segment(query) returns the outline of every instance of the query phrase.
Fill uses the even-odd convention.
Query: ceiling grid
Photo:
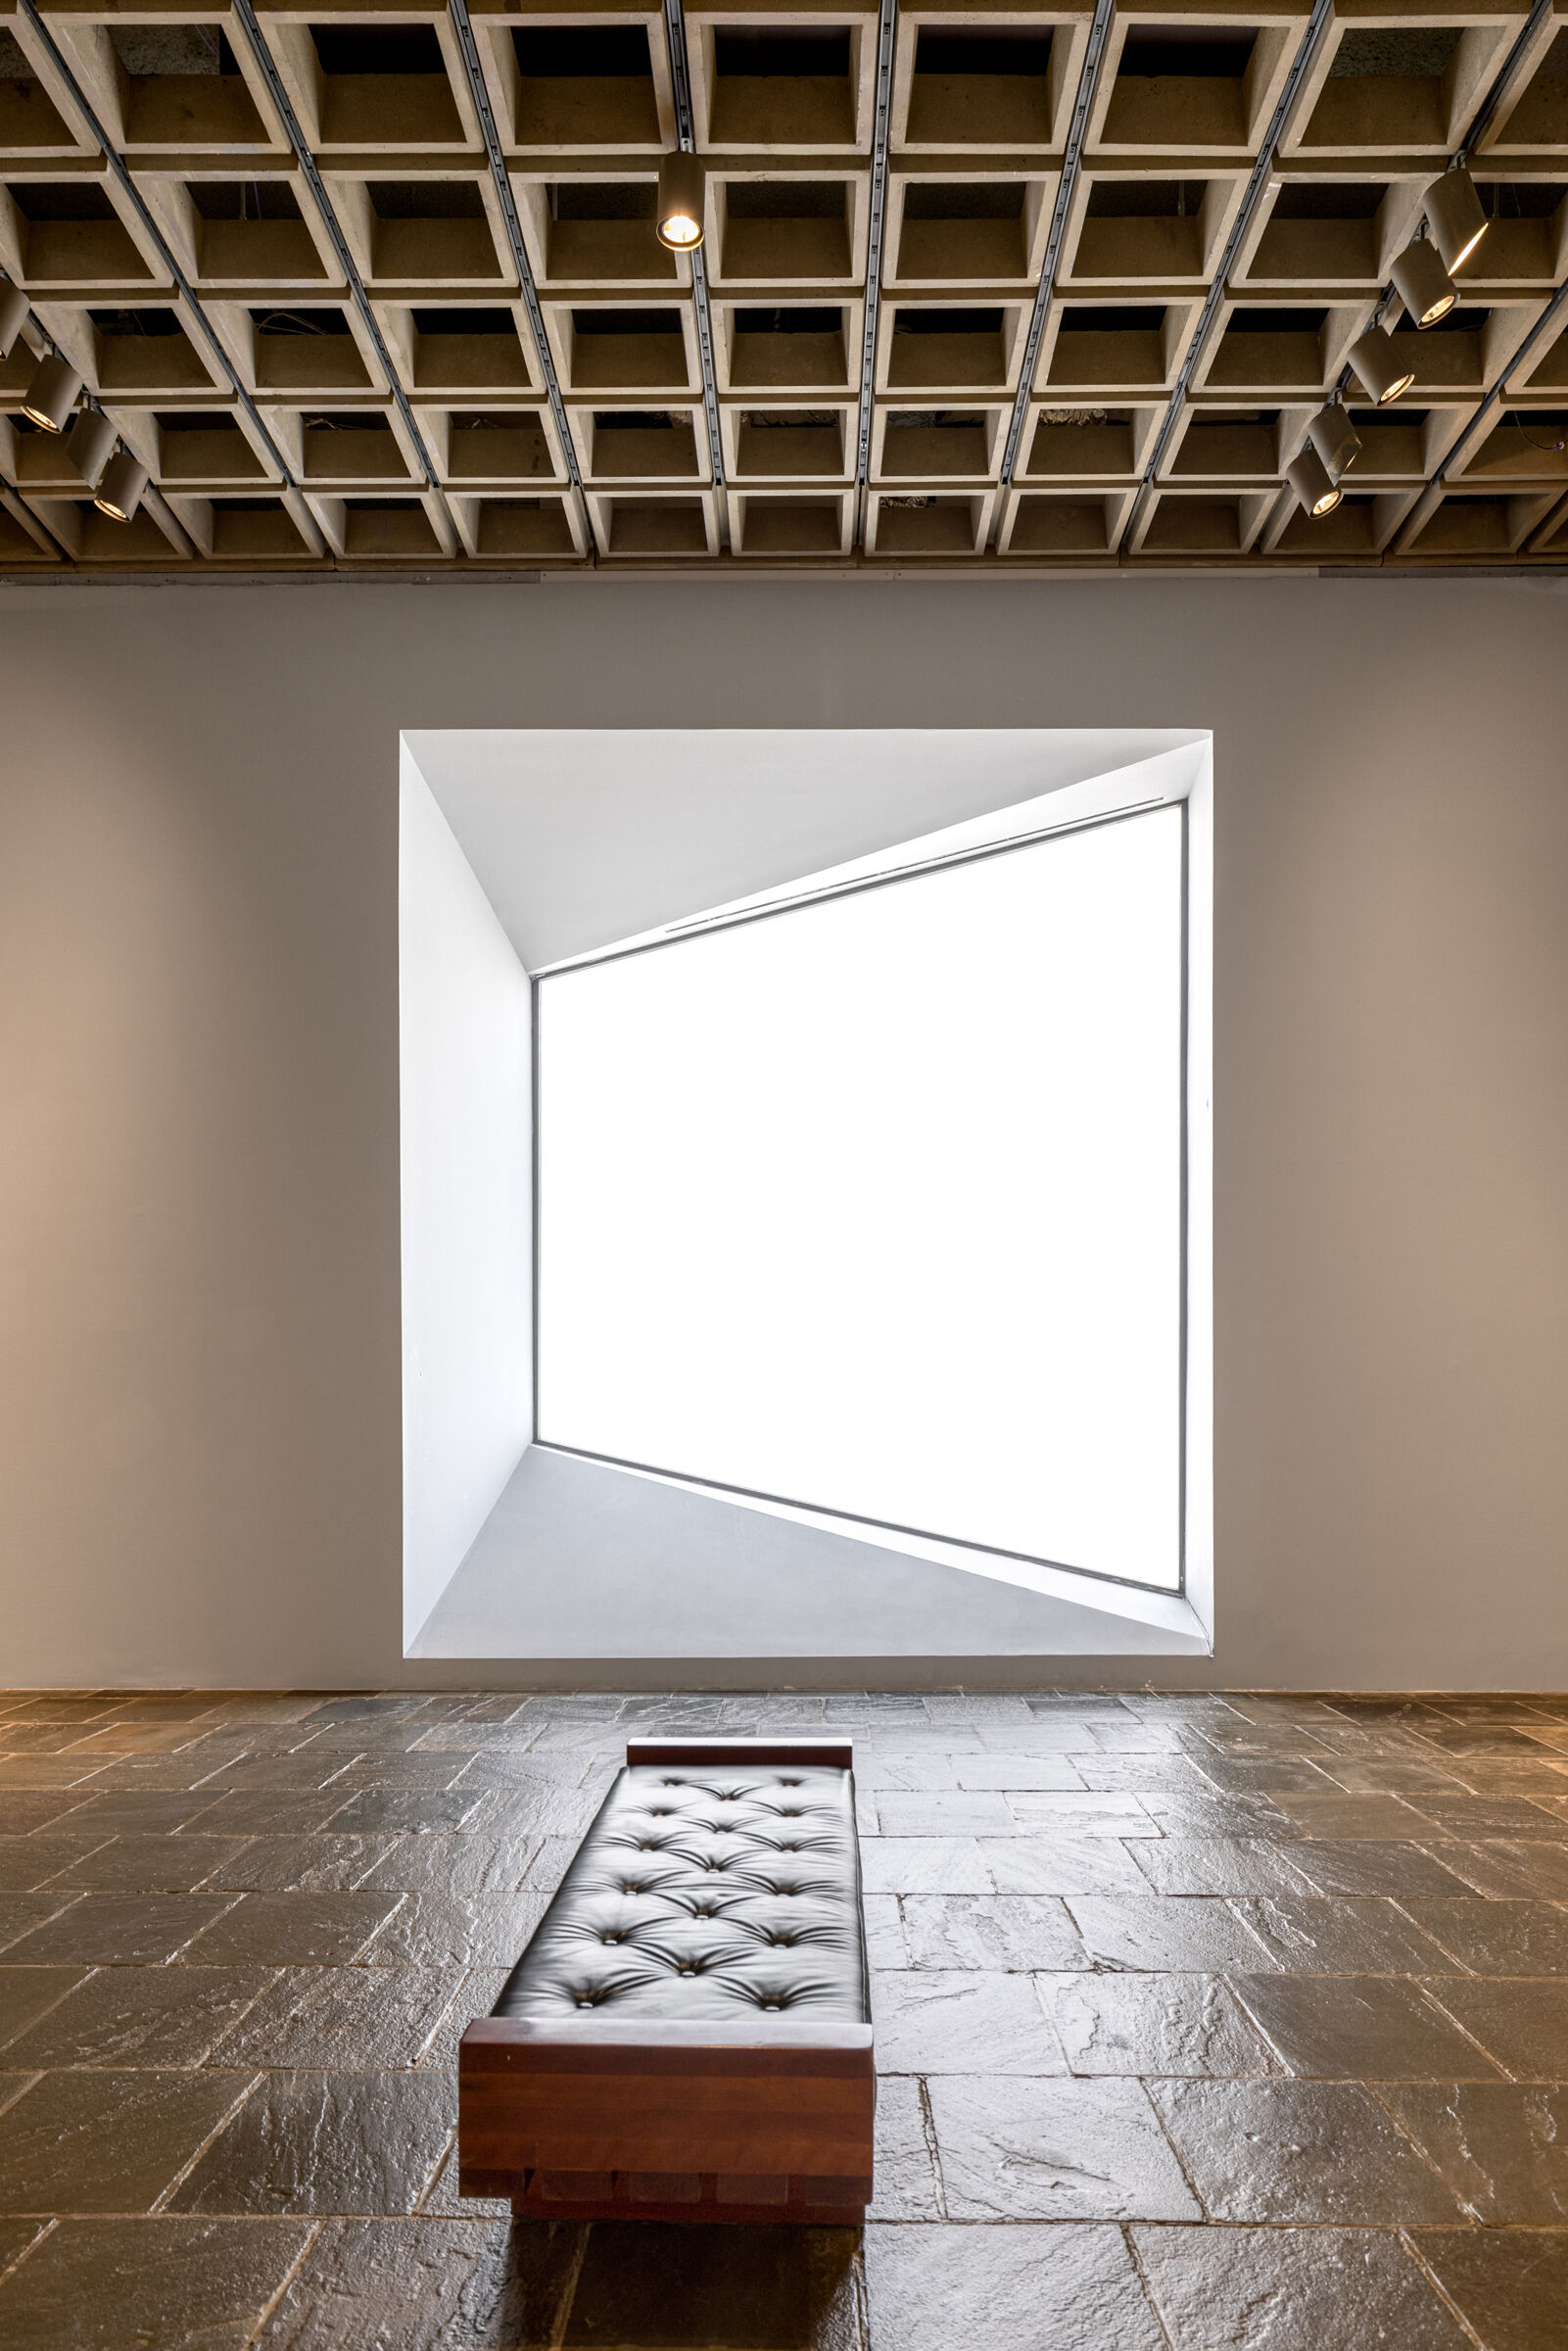
[[[1014,0],[990,13],[976,0],[613,0],[575,8],[558,0],[0,0],[0,270],[26,295],[31,321],[0,367],[0,571],[489,571],[676,568],[1066,571],[1562,565],[1568,541],[1568,0]],[[1426,188],[1464,153],[1492,225],[1457,274],[1459,307],[1419,335],[1389,293],[1391,264],[1421,224]],[[65,444],[22,414],[31,369],[52,345],[153,480],[129,525],[99,514]],[[1315,412],[1340,384],[1362,445],[1335,512],[1313,521],[1284,484]],[[660,157],[688,144],[707,176],[704,246],[676,255],[653,232]],[[1415,379],[1402,400],[1375,410],[1346,370],[1350,347],[1379,313]]]

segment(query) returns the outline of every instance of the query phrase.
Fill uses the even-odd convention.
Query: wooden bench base
[[[462,2194],[509,2196],[514,2217],[568,2221],[632,2220],[689,2224],[801,2225],[860,2228],[873,2189],[870,2178],[731,2177],[717,2174],[548,2173],[524,2174],[521,2188],[516,2174],[479,2175],[463,2173]]]
[[[795,2222],[858,2226],[870,2197],[876,2084],[870,2027],[789,2025],[761,2046],[679,2028],[652,2043],[637,2029],[489,2018],[468,2027],[459,2054],[460,2194],[512,2199],[514,2211],[542,2217]],[[728,2168],[697,2173],[677,2168],[698,2148]]]

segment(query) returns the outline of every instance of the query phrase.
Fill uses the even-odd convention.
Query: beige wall
[[[1107,580],[1083,583],[849,581],[789,583],[0,588],[0,1237],[4,1463],[0,1476],[0,1682],[350,1685],[465,1675],[401,1661],[397,840],[399,728],[595,724],[1212,726],[1216,773],[1217,1650],[1212,1670],[1171,1665],[1158,1679],[1297,1686],[1563,1686],[1568,1669],[1568,601],[1545,583]],[[1062,1677],[1014,1659],[1013,1682]]]

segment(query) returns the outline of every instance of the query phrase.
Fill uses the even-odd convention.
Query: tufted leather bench
[[[465,2196],[510,2196],[515,2213],[550,2217],[859,2224],[871,2195],[875,2081],[850,1746],[835,1742],[636,1743],[491,2015],[467,2027],[459,2056],[459,2186]]]

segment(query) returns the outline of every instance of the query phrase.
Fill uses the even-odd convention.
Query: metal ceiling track
[[[1528,19],[1492,85],[1477,115],[1470,124],[1464,144],[1457,152],[1456,161],[1473,149],[1489,128],[1521,60],[1533,42],[1542,25],[1554,12],[1554,0],[1534,0]]]
[[[53,534],[23,499],[17,485],[0,476],[0,505],[35,543],[41,546],[46,552],[64,554],[69,561],[69,550]],[[51,351],[56,347],[30,307],[23,325]],[[12,284],[16,281],[6,278],[0,282]]]
[[[425,478],[425,485],[445,500],[437,472],[325,186],[259,24],[251,0],[232,0],[233,10],[283,124],[363,324],[369,334]]]
[[[70,92],[82,120],[169,277],[188,306],[214,359],[289,489],[297,492],[302,488],[264,421],[263,415],[238,373],[190,282],[140,193],[128,169],[91,107],[74,74],[32,0],[17,0],[17,6]]]
[[[1444,485],[1455,460],[1504,395],[1508,380],[1561,312],[1568,293],[1567,285],[1561,286],[1518,351],[1508,360],[1429,480],[1411,514],[1420,513],[1431,491]],[[1466,157],[1488,130],[1524,54],[1528,51],[1543,24],[1554,13],[1553,0],[1535,0],[1528,20],[1490,88],[1455,156],[1456,161]],[[1380,316],[1395,293],[1392,283],[1385,287],[1377,309]],[[1339,390],[1345,390],[1351,372],[1348,368],[1341,374]]]
[[[449,0],[449,11],[462,58],[466,79],[480,126],[492,176],[536,347],[537,358],[568,474],[576,497],[589,549],[596,555],[596,542],[575,447],[515,203],[466,0]]]
[[[70,555],[53,538],[12,486],[7,484],[0,486],[0,506],[43,552],[52,555],[59,553]]]
[[[1231,266],[1262,193],[1289,109],[1324,28],[1317,21],[1321,6],[1319,0],[1259,161],[1197,328],[1151,458],[1124,526],[1123,541],[1133,532],[1180,417],[1190,380],[1228,286]],[[1454,155],[1461,160],[1489,127],[1521,59],[1553,8],[1554,0],[1535,0],[1530,15]],[[1476,411],[1425,488],[1443,484],[1453,461],[1502,393],[1506,381],[1556,313],[1568,289],[1562,289]],[[1398,293],[1391,280],[1381,290],[1371,313],[1371,323],[1380,323]],[[1341,370],[1334,390],[1342,397],[1353,381],[1353,371],[1348,362]]]
[[[1568,307],[1568,282],[1558,289],[1536,324],[1501,371],[1496,384],[1488,391],[1427,485],[1428,490],[1445,484],[1455,460],[1504,396],[1509,380],[1529,358],[1548,331],[1560,323]]]
[[[855,544],[863,549],[866,502],[875,397],[875,371],[884,248],[892,71],[897,24],[897,0],[880,0],[877,56],[861,373],[857,425]]]
[[[1545,18],[1553,12],[1553,0],[1535,0],[1529,19],[1510,51],[1452,160],[1462,162],[1489,127],[1520,59]],[[1517,354],[1498,383],[1455,444],[1455,448],[1431,480],[1442,481],[1453,455],[1461,448],[1493,398],[1500,396],[1503,380],[1518,361]],[[1398,294],[1392,279],[1383,286],[1373,310],[1372,323],[1380,323]],[[1354,371],[1347,362],[1337,380],[1336,389],[1342,396],[1352,382]],[[1534,333],[1524,348],[1529,349],[1535,340]]]
[[[70,546],[23,497],[20,485],[0,476],[0,505],[44,552],[61,556],[69,563],[74,561]],[[46,354],[60,356],[60,348],[30,305],[18,335],[25,335],[28,350],[40,344]],[[101,399],[89,389],[79,395],[88,408],[103,414]],[[144,495],[156,498],[163,512],[168,513],[161,493],[151,483]],[[174,529],[181,529],[176,516],[168,515]],[[7,277],[0,282],[16,283]]]
[[[1249,179],[1245,193],[1194,330],[1138,490],[1125,516],[1117,545],[1118,550],[1134,533],[1183,411],[1193,376],[1230,288],[1230,274],[1271,176],[1276,152],[1299,92],[1333,17],[1332,0],[1316,0]]]
[[[1484,419],[1503,396],[1507,381],[1560,312],[1568,291],[1567,286],[1560,288],[1533,330],[1503,368],[1496,384],[1490,388],[1437,469],[1427,480],[1404,527],[1428,505],[1430,492],[1446,483],[1450,468]],[[1531,45],[1542,24],[1553,13],[1553,0],[1535,0],[1529,17],[1492,84],[1452,160],[1463,161],[1490,125],[1521,59]],[[1380,324],[1398,295],[1392,280],[1383,285],[1372,312],[1372,324]],[[1343,399],[1353,380],[1354,371],[1348,362],[1338,376],[1334,392]]]
[[[703,400],[721,548],[729,539],[724,454],[717,390],[711,312],[704,251],[699,244],[689,254]],[[695,154],[694,120],[690,94],[689,73],[683,0],[664,0],[664,15],[676,114],[678,141],[682,151]]]
[[[1086,54],[1073,106],[1042,268],[1024,343],[1019,382],[999,476],[1002,494],[1011,487],[1017,466],[1046,317],[1054,294],[1067,224],[1078,183],[1083,147],[1101,76],[1114,10],[1114,0],[1096,0]],[[995,527],[999,527],[1003,500],[999,496]]]

